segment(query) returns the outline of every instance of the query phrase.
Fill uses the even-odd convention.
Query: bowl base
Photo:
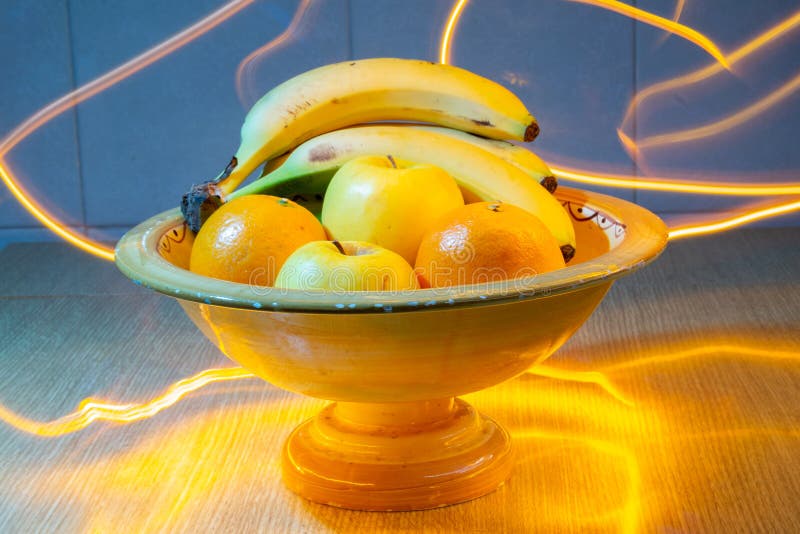
[[[376,511],[401,511],[429,509],[471,500],[491,492],[503,483],[510,473],[513,462],[510,438],[505,430],[460,399],[449,398],[433,401],[383,404],[335,403],[327,406],[316,416],[297,427],[288,438],[283,448],[283,475],[285,483],[294,492],[311,501],[348,509]]]

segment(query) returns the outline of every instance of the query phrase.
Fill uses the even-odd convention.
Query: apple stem
[[[333,240],[332,242],[334,245],[342,255],[347,255],[346,252],[341,244],[338,240]]]
[[[396,169],[397,167],[397,165],[394,159],[391,155],[387,155],[387,157],[392,165],[392,167]]]

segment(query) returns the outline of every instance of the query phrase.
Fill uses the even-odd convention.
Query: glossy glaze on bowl
[[[292,490],[313,501],[360,510],[418,510],[456,503],[483,495],[500,485],[511,471],[512,451],[507,431],[454,396],[483,389],[518,375],[556,351],[596,308],[614,280],[639,268],[655,258],[666,245],[667,232],[662,222],[644,209],[612,197],[560,187],[557,195],[573,218],[577,240],[577,254],[568,267],[535,277],[478,285],[416,291],[347,293],[294,291],[225,282],[200,276],[186,270],[192,239],[177,210],[158,215],[131,230],[118,244],[115,258],[120,269],[136,282],[177,298],[187,315],[222,352],[260,377],[284,389],[337,402],[294,430],[283,450],[284,479]]]
[[[656,216],[640,207],[610,196],[561,187],[556,195],[572,216],[578,240],[576,255],[567,268],[535,276],[509,281],[445,289],[431,289],[405,293],[375,292],[336,293],[325,291],[288,290],[216,280],[191,273],[187,269],[193,238],[185,228],[178,210],[171,210],[149,219],[128,232],[117,245],[116,258],[118,267],[135,282],[184,300],[246,309],[334,313],[379,313],[483,305],[504,301],[508,302],[571,291],[579,287],[611,281],[644,265],[656,257],[666,244],[666,228]]]

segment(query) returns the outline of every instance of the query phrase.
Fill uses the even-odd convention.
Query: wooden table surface
[[[137,288],[108,264],[62,244],[17,244],[0,251],[0,532],[137,532],[141,531],[212,532],[539,532],[585,531],[702,532],[800,532],[800,229],[754,229],[672,243],[658,262],[618,283],[583,328],[540,369],[466,398],[511,430],[518,453],[518,466],[509,482],[489,496],[461,505],[417,513],[356,513],[308,503],[283,489],[279,474],[280,445],[291,429],[325,404],[321,401],[299,397],[249,377],[209,384],[148,418],[128,423],[97,421],[71,433],[46,437],[35,432],[61,433],[59,426],[36,425],[68,415],[88,396],[115,404],[148,403],[175,382],[209,368],[233,365],[197,332],[172,299]]]

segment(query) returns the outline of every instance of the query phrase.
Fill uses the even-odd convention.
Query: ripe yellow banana
[[[556,191],[558,183],[556,178],[546,163],[532,151],[524,147],[502,140],[490,139],[450,128],[417,124],[402,124],[402,126],[418,130],[428,131],[450,136],[467,142],[478,148],[486,150],[521,169],[552,193]],[[290,154],[286,153],[268,161],[264,166],[261,176],[265,176],[276,169],[284,163]]]
[[[557,187],[557,180],[548,166],[541,158],[532,151],[524,147],[503,140],[491,139],[474,135],[464,131],[441,127],[424,125],[409,124],[408,127],[418,130],[429,131],[446,135],[465,141],[477,147],[488,151],[524,171],[532,178],[541,183],[550,193],[554,193]]]
[[[229,199],[248,194],[266,192],[282,196],[302,195],[307,198],[320,200],[331,178],[338,168],[352,158],[364,155],[391,155],[396,158],[414,162],[433,164],[445,170],[463,187],[466,200],[504,201],[527,210],[536,215],[547,225],[558,241],[566,258],[571,258],[575,250],[575,233],[568,215],[557,199],[536,181],[515,165],[486,150],[476,150],[475,145],[456,136],[435,131],[398,125],[377,125],[343,129],[318,136],[297,147],[280,166],[266,176],[231,194]]]
[[[236,164],[219,184],[226,193],[231,192],[260,164],[319,134],[359,123],[383,120],[410,120],[431,122],[476,133],[486,137],[531,141],[538,133],[538,126],[534,118],[515,95],[497,83],[457,67],[418,60],[387,58],[376,58],[327,65],[299,75],[279,85],[264,95],[247,114],[241,133],[241,144],[235,155]]]

